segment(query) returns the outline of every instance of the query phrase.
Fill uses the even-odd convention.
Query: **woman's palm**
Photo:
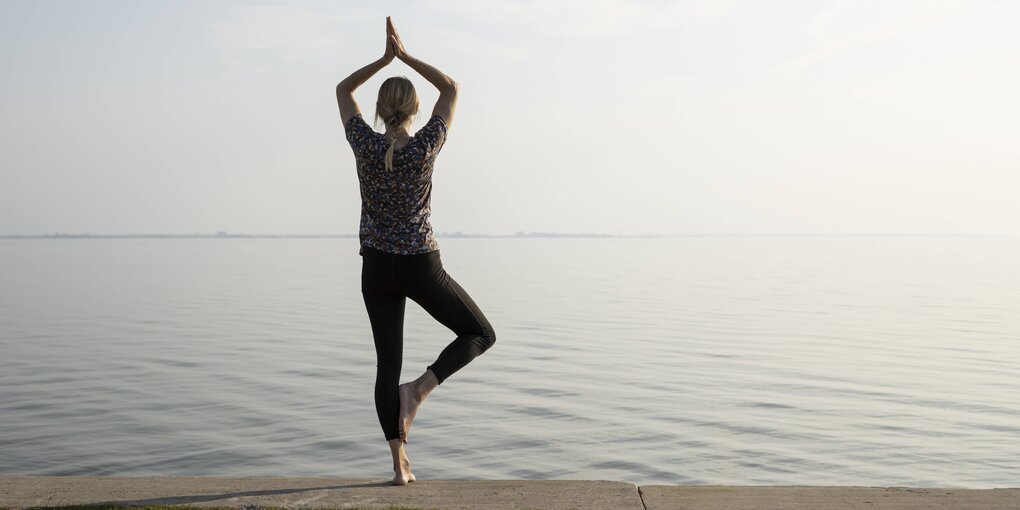
[[[406,52],[399,36],[392,22],[391,18],[387,15],[387,24],[386,28],[388,40],[393,44],[395,55],[396,53],[397,58],[401,58],[405,56]]]

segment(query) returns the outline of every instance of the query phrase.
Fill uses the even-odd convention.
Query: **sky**
[[[335,99],[336,83],[384,54],[386,15],[391,16],[408,52],[457,80],[461,91],[446,143],[434,166],[431,221],[435,232],[510,234],[520,231],[624,234],[1020,234],[1020,64],[1020,2],[939,0],[577,0],[300,1],[102,1],[0,0],[0,235],[168,233],[357,234],[361,203],[353,153],[345,138]],[[371,124],[378,87],[387,76],[404,75],[413,81],[423,104],[411,132],[422,127],[439,95],[433,86],[397,59],[354,92],[361,109]]]

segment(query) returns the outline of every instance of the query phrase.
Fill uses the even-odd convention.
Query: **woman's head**
[[[377,125],[381,119],[386,126],[390,139],[385,161],[387,170],[391,170],[396,138],[398,133],[409,128],[418,112],[419,100],[412,82],[404,76],[394,76],[385,80],[380,87],[376,106],[375,121]]]

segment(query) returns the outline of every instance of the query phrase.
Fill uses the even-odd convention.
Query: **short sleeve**
[[[415,135],[427,149],[429,155],[435,154],[441,149],[445,142],[447,135],[447,126],[445,121],[440,115],[433,115],[429,120]]]
[[[350,144],[356,156],[363,154],[366,147],[371,142],[371,135],[375,133],[373,129],[365,122],[361,114],[359,113],[349,118],[344,127],[347,140]]]

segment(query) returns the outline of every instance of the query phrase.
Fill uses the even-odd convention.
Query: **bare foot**
[[[401,449],[400,460],[400,464],[394,467],[395,475],[393,479],[393,485],[405,485],[410,482],[414,482],[416,479],[414,475],[411,471],[409,459],[404,451]]]
[[[401,455],[402,467],[406,470],[407,476],[407,481],[412,482],[416,481],[415,475],[411,472],[410,461],[405,451],[402,448]]]
[[[407,484],[408,480],[406,474],[402,470],[398,469],[394,471],[397,472],[396,473],[392,481],[393,485],[403,486]]]
[[[418,389],[416,384],[413,381],[408,383],[400,384],[398,388],[400,403],[399,423],[398,428],[402,442],[407,445],[407,438],[411,424],[421,403],[425,397]]]

